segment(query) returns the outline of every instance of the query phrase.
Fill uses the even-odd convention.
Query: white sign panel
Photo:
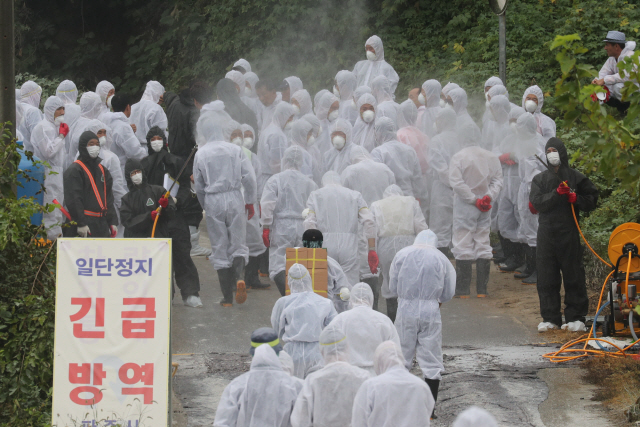
[[[52,425],[56,427],[101,427],[110,426],[133,427],[167,426],[169,391],[171,274],[171,239],[86,239],[76,238],[71,239],[58,239],[56,299]]]

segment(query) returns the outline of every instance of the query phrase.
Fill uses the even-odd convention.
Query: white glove
[[[174,203],[175,204],[177,204],[177,199],[175,197],[171,196]]]
[[[84,227],[79,227],[77,228],[77,232],[80,237],[86,238],[88,234],[89,236],[90,234],[90,230],[88,226],[82,226]]]
[[[310,211],[309,208],[307,208],[303,210],[301,216],[302,214],[303,219],[307,219],[305,218],[308,216]]]
[[[348,288],[347,287],[343,287],[340,291],[340,294],[339,294],[342,301],[349,301],[350,297],[350,292]]]

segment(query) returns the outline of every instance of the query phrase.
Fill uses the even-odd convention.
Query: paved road
[[[491,411],[502,425],[521,426],[608,426],[608,422],[599,406],[589,400],[594,390],[582,383],[578,367],[552,365],[541,358],[542,354],[551,351],[551,347],[530,345],[540,340],[531,324],[522,321],[510,311],[498,308],[489,300],[471,298],[467,300],[454,300],[442,306],[443,340],[446,373],[443,377],[437,410],[439,418],[431,424],[437,426],[448,426],[459,412],[474,404]],[[205,258],[194,258],[203,284],[201,294],[205,308],[191,309],[179,304],[173,305],[172,338],[174,361],[181,364],[174,382],[174,389],[184,408],[190,426],[212,426],[219,396],[228,382],[240,373],[248,369],[250,361],[247,355],[250,332],[259,327],[270,326],[271,309],[279,294],[273,283],[269,291],[250,291],[246,304],[224,309],[216,303],[221,297],[216,272]],[[497,272],[492,272],[489,289],[506,279]],[[203,235],[201,239],[203,246],[209,242]]]

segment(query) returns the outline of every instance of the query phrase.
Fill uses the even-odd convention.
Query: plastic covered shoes
[[[199,245],[199,241],[200,231],[194,226],[189,226],[191,246],[190,257],[203,256],[208,257],[212,254],[212,250],[203,247]]]
[[[586,331],[586,327],[584,323],[580,321],[573,321],[575,322],[570,322],[562,325],[561,329],[564,330],[568,330],[572,332],[582,332]]]
[[[199,296],[191,295],[184,300],[184,305],[189,307],[196,308],[203,307],[202,301],[201,300]]]
[[[548,322],[541,322],[538,326],[538,332],[546,332],[550,330],[556,330],[560,328],[556,325],[552,323]]]

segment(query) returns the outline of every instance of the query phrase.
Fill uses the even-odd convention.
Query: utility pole
[[[14,0],[0,0],[0,122],[5,122],[10,121],[12,124],[9,128],[13,136],[15,136],[15,75],[14,63],[15,59],[14,24]]]
[[[492,10],[499,17],[499,76],[505,86],[507,85],[506,74],[506,11],[508,0],[489,0],[489,5]]]

